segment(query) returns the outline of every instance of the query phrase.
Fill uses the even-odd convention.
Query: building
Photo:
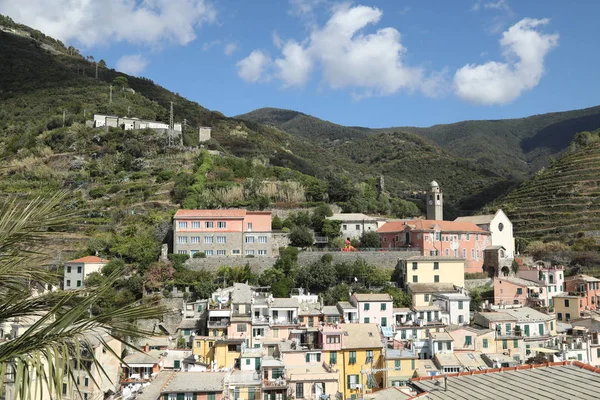
[[[451,257],[425,256],[414,256],[399,261],[399,281],[398,283],[401,288],[406,288],[408,283],[445,283],[452,284],[458,287],[464,287],[465,260]]]
[[[596,367],[600,367],[600,316],[596,315],[581,318],[570,321],[573,328],[573,333],[578,332],[587,344],[588,354],[588,362]]]
[[[83,289],[85,280],[92,272],[101,272],[103,266],[109,262],[108,260],[95,256],[88,256],[66,262],[64,266],[64,272],[63,289],[66,290]]]
[[[198,130],[199,137],[199,141],[200,143],[208,141],[211,139],[211,127],[199,127]]]
[[[544,303],[540,297],[546,293],[544,285],[536,282],[521,278],[511,277],[508,276],[504,277],[496,277],[493,279],[494,293],[494,305],[515,305],[526,306],[535,305],[540,306]]]
[[[419,320],[430,322],[441,322],[445,325],[451,324],[458,325],[469,324],[469,316],[470,298],[465,292],[463,288],[457,287],[450,283],[408,283],[408,293],[412,299],[413,309],[416,310],[425,307],[432,308],[420,312]],[[427,318],[423,319],[424,313]]]
[[[162,389],[160,399],[173,400],[183,399],[186,400],[221,400],[223,396],[225,373],[219,372],[176,372],[173,376]]]
[[[538,298],[540,306],[551,307],[553,306],[553,299],[556,295],[564,293],[564,266],[558,265],[549,265],[546,263],[539,261],[532,265],[520,265],[517,273],[519,278],[521,278],[536,282],[545,288],[545,290],[540,290],[539,296]]]
[[[357,308],[358,312],[358,321],[365,324],[374,323],[384,327],[390,325],[392,321],[393,311],[393,299],[390,294],[384,293],[367,294],[359,293],[354,293],[349,299],[351,304]]]
[[[500,209],[494,214],[460,217],[455,219],[456,222],[470,222],[475,224],[482,229],[490,233],[491,243],[492,246],[502,246],[505,250],[507,258],[514,259],[515,255],[515,243],[513,233],[513,226],[511,222],[504,212]]]
[[[484,250],[491,244],[490,234],[471,222],[413,219],[388,222],[378,229],[382,248],[392,249],[397,248],[407,248],[420,252],[422,256],[439,256],[465,259],[465,272],[481,272],[484,260]]]
[[[274,244],[272,240],[271,225],[271,212],[248,211],[241,209],[232,209],[228,210],[178,210],[174,217],[174,232],[173,253],[178,254],[186,254],[192,257],[197,253],[202,252],[208,257],[219,256],[271,256],[277,254],[277,249],[273,248]]]
[[[585,309],[583,302],[583,297],[565,294],[554,296],[554,310],[556,315],[557,321],[564,322],[569,322],[573,319],[579,319],[582,315]]]
[[[154,130],[165,131],[169,129],[169,124],[157,121],[143,120],[138,118],[128,117],[122,117],[98,114],[94,114],[92,126],[95,128],[106,127],[119,127],[125,130],[152,129]],[[176,123],[172,126],[174,131],[180,133],[182,132],[182,123]]]
[[[523,365],[511,367],[488,369],[474,372],[467,371],[445,376],[423,376],[410,380],[410,386],[418,391],[418,395],[413,398],[436,400],[467,399],[535,399],[546,400],[569,399],[596,399],[600,386],[599,371],[589,365],[576,361],[567,361],[558,363],[534,365]]]
[[[582,297],[583,306],[585,309],[592,310],[597,309],[600,302],[600,279],[585,275],[578,275],[565,278],[565,292]]]
[[[427,192],[426,207],[426,214],[428,220],[434,220],[439,221],[443,220],[443,192],[436,181],[432,181],[430,185],[431,187],[429,192]]]
[[[454,349],[455,353],[462,352],[472,352],[474,351],[482,353],[494,353],[497,351],[496,342],[496,336],[493,329],[483,328],[479,328],[476,326],[464,326],[448,330],[449,335],[454,339]]]
[[[326,218],[330,220],[340,221],[341,225],[340,228],[343,239],[359,239],[363,232],[371,231],[376,232],[378,228],[384,224],[385,220],[382,218],[376,218],[360,213],[338,213]]]
[[[517,362],[524,361],[524,349],[523,332],[518,324],[517,318],[504,312],[481,312],[474,315],[474,325],[481,328],[494,330],[495,334],[495,341],[494,339],[495,348],[491,349],[490,353],[498,353],[507,355]]]
[[[385,388],[390,387],[403,387],[408,385],[409,380],[413,377],[416,367],[417,354],[413,351],[405,348],[399,349],[387,349],[384,358],[384,365],[385,371],[383,377],[383,383],[381,386]]]

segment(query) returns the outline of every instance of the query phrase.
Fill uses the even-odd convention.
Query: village
[[[209,400],[364,399],[454,398],[474,391],[495,391],[494,398],[507,398],[555,388],[573,382],[572,396],[586,396],[598,390],[597,372],[600,365],[600,311],[600,280],[586,275],[566,276],[564,266],[520,256],[516,251],[511,222],[501,209],[492,215],[480,215],[448,221],[443,219],[444,192],[434,180],[426,194],[427,219],[391,220],[359,214],[338,213],[327,218],[338,221],[346,244],[337,254],[368,259],[383,253],[394,258],[394,285],[407,293],[411,301],[411,307],[395,307],[392,295],[375,290],[349,293],[348,301],[339,301],[334,305],[324,305],[322,297],[297,287],[289,298],[274,298],[269,287],[253,286],[242,282],[218,289],[208,298],[191,300],[176,289],[169,301],[171,318],[155,323],[153,336],[138,338],[132,345],[138,348],[119,360],[124,344],[106,335],[106,342],[113,350],[109,352],[96,340],[96,355],[111,380],[81,372],[76,388],[63,387],[64,398],[96,399],[109,392],[122,399],[156,400],[205,399]],[[172,253],[189,256],[197,265],[211,261],[226,264],[230,259],[271,257],[278,254],[279,246],[290,244],[273,232],[271,211],[249,211],[242,209],[180,210],[174,215]],[[65,262],[62,290],[82,289],[89,274],[100,271],[109,261],[95,255]],[[369,231],[378,233],[381,246],[375,251],[359,251],[349,243]],[[1,337],[15,339],[34,322],[14,320],[0,330]],[[478,307],[471,306],[470,290],[489,283],[493,284],[493,298],[485,298]],[[464,279],[484,274],[486,279]],[[326,247],[318,253],[336,253]]]

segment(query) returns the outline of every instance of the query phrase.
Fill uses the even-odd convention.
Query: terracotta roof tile
[[[246,214],[246,210],[242,209],[228,209],[206,210],[190,210],[180,209],[175,213],[175,218],[198,217],[225,218],[243,218]]]
[[[484,234],[488,233],[475,224],[471,222],[446,221],[440,220],[432,220],[415,219],[411,220],[405,220],[394,222],[388,222],[378,229],[378,233],[386,233],[399,232],[404,230],[406,225],[417,231],[432,231],[434,226],[438,226],[442,232],[468,232]]]
[[[110,261],[96,256],[86,256],[81,258],[69,261],[67,262],[70,263],[107,263]]]

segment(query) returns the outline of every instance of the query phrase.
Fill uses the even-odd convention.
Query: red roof
[[[194,217],[207,218],[243,218],[246,214],[246,210],[242,209],[233,209],[201,210],[189,210],[181,209],[176,212],[174,219],[181,218]]]
[[[67,262],[70,263],[107,263],[110,261],[96,256],[86,256],[81,258],[69,261]]]
[[[386,223],[376,231],[379,233],[389,233],[400,232],[404,230],[406,226],[407,226],[416,231],[433,231],[435,226],[438,226],[442,232],[470,232],[484,234],[488,232],[471,222],[450,221],[438,220],[433,220],[415,219],[413,220],[406,220],[390,222]]]

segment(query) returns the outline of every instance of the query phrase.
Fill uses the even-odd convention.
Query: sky
[[[296,110],[343,125],[375,127],[404,126],[427,126],[464,120],[513,118],[598,105],[600,53],[598,49],[600,0],[582,0],[567,3],[563,0],[366,0],[354,2],[322,0],[0,0],[0,13],[80,49],[82,54],[105,60],[110,67],[137,76],[143,76],[210,109],[232,117],[264,106]]]

